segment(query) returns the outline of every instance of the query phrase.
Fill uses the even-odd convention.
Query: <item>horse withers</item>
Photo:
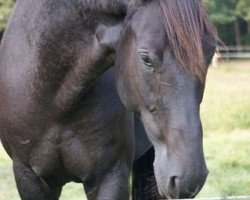
[[[153,145],[155,150],[154,169],[158,190],[161,196],[169,198],[192,198],[200,191],[206,179],[208,172],[204,157],[202,139],[202,127],[199,113],[200,109],[208,66],[214,54],[217,38],[215,29],[208,19],[207,13],[201,0],[150,0],[146,1],[138,0],[134,0],[126,17],[124,28],[120,45],[117,51],[116,62],[116,84],[119,95],[124,105],[139,116]]]

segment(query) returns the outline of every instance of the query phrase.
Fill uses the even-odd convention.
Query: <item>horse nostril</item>
[[[173,176],[169,178],[169,189],[174,190],[178,189],[177,188],[177,184],[178,180],[177,176]]]
[[[179,181],[179,180],[177,176],[172,176],[169,178],[168,187],[167,187],[169,192],[168,196],[169,195],[168,197],[171,199],[177,199],[179,195],[179,190],[178,192],[179,185],[178,187]]]

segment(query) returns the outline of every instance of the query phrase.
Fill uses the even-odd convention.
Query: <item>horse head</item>
[[[194,197],[201,189],[206,179],[208,172],[204,157],[202,139],[203,135],[202,126],[200,118],[200,104],[202,100],[208,66],[214,53],[216,46],[216,32],[213,26],[208,19],[207,13],[202,1],[198,0],[146,0],[134,0],[129,9],[125,21],[120,43],[117,50],[116,61],[116,84],[119,95],[124,105],[131,110],[138,114],[144,126],[149,138],[155,149],[154,171],[156,179],[158,190],[161,196],[171,198],[179,198]]]

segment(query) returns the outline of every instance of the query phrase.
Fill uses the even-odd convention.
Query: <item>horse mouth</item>
[[[201,188],[200,186],[197,186],[194,191],[195,192],[193,192],[188,189],[184,191],[180,191],[176,189],[175,189],[168,191],[161,191],[160,194],[162,198],[159,200],[172,199],[187,199],[194,198],[199,192]]]

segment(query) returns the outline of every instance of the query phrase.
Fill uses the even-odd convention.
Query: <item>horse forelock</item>
[[[203,41],[204,37],[209,36],[213,36],[216,40],[217,36],[216,30],[210,21],[208,17],[207,11],[202,1],[203,0],[159,0],[163,16],[163,18],[168,39],[171,49],[177,61],[181,66],[185,70],[196,77],[201,81],[205,81],[206,72],[205,59],[203,49]]]

